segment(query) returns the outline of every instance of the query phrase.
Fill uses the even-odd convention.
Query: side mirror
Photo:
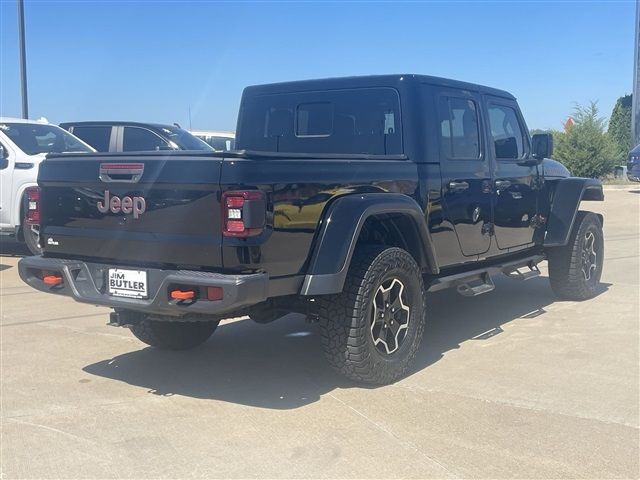
[[[532,137],[532,154],[534,158],[541,161],[545,158],[550,158],[553,153],[553,135],[549,133],[544,133],[542,134],[534,134]]]
[[[8,157],[8,153],[4,146],[0,144],[0,170],[7,168],[9,164]]]

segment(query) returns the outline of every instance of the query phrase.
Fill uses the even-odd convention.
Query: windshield
[[[54,125],[29,123],[1,123],[0,130],[19,148],[28,155],[34,155],[44,153],[92,152],[93,150],[70,133]]]
[[[197,138],[186,131],[176,127],[161,127],[162,133],[182,150],[198,150],[213,151],[213,148],[203,141]]]

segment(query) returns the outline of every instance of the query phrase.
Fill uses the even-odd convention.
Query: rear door
[[[39,182],[42,188],[42,220],[41,233],[46,254],[60,256],[69,255],[90,260],[118,264],[171,266],[171,268],[221,268],[221,233],[220,175],[222,159],[195,155],[179,155],[162,152],[157,154],[57,156],[41,162]]]
[[[522,160],[528,157],[530,150],[530,142],[526,127],[516,102],[511,100],[487,96],[486,103],[491,145],[490,154],[494,157],[495,173],[494,192],[494,213],[495,235],[499,249],[503,250],[527,246],[532,243],[534,230],[531,225],[536,212],[536,167],[519,165]]]
[[[446,213],[449,219],[454,226],[462,254],[461,259],[480,255],[488,250],[491,242],[489,225],[492,221],[491,186],[491,175],[490,160],[485,151],[480,97],[474,93],[458,90],[441,90],[437,96],[438,120],[441,169],[443,182],[442,189]]]

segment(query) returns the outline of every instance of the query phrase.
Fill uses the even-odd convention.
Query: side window
[[[517,114],[514,108],[505,105],[489,104],[488,111],[492,140],[494,145],[495,153],[497,159],[513,160],[521,158],[524,156],[527,146]]]
[[[154,151],[169,148],[169,144],[156,134],[144,128],[136,127],[125,127],[123,137],[123,151]]]
[[[480,142],[478,112],[476,103],[472,100],[454,97],[441,97],[439,101],[439,114],[440,124],[441,146],[444,155],[449,158],[454,159],[480,159]]]
[[[84,141],[100,152],[108,152],[109,148],[111,132],[111,126],[77,126],[73,128],[72,134]]]

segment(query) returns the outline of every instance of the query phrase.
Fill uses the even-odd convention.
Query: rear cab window
[[[238,149],[273,152],[336,154],[395,155],[403,153],[399,94],[394,88],[382,87],[257,95],[244,97],[236,143]]]

